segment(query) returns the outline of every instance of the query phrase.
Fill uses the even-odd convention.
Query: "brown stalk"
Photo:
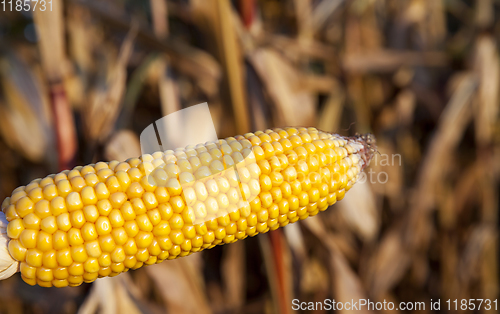
[[[33,14],[39,40],[39,47],[42,63],[42,67],[49,83],[50,95],[51,104],[56,133],[59,162],[59,171],[72,168],[75,164],[75,155],[77,151],[77,138],[72,111],[62,82],[64,78],[64,67],[66,60],[64,37],[64,27],[62,2],[57,2],[50,13],[35,10]]]

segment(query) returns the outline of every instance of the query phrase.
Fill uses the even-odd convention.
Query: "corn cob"
[[[122,162],[101,162],[48,176],[16,189],[2,204],[0,216],[0,279],[8,278],[19,270],[25,283],[47,287],[77,286],[84,282],[91,282],[100,277],[113,276],[129,270],[175,258],[272,230],[317,214],[344,197],[371,159],[375,150],[374,141],[370,136],[344,137],[319,131],[314,128],[296,128],[291,127],[256,132],[177,150],[148,154]],[[236,177],[227,171],[237,168]]]

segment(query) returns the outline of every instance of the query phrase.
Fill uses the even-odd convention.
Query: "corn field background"
[[[165,115],[207,101],[220,138],[279,126],[310,126],[344,135],[372,132],[376,136],[379,153],[369,168],[366,183],[357,183],[344,199],[319,215],[272,232],[213,249],[74,288],[44,288],[27,286],[18,274],[0,283],[0,313],[292,313],[292,300],[310,301],[363,299],[428,303],[425,309],[414,313],[430,313],[429,300],[441,299],[442,303],[449,299],[499,299],[499,257],[498,250],[500,150],[500,65],[499,60],[500,0],[159,0],[141,1],[53,0],[52,11],[18,12],[0,11],[0,201],[18,186],[57,171],[102,160],[122,160],[140,155],[139,134],[146,126]],[[478,309],[473,313],[494,313]]]

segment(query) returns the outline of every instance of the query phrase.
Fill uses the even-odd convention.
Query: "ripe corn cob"
[[[295,128],[291,127],[247,134],[209,143],[130,159],[125,162],[101,162],[48,176],[16,189],[3,203],[0,215],[0,279],[6,279],[19,270],[24,281],[29,284],[50,287],[76,286],[106,276],[114,276],[125,271],[190,254],[220,244],[229,243],[272,230],[317,214],[344,197],[371,159],[375,150],[374,141],[370,136],[344,137],[319,131],[314,128]]]

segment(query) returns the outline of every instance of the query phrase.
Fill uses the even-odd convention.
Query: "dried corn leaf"
[[[272,49],[262,48],[253,52],[249,57],[252,64],[262,80],[265,84],[266,89],[274,103],[274,125],[290,125],[294,126],[303,125],[313,125],[316,111],[315,100],[311,93],[304,91],[300,91],[300,75],[297,69],[296,69]]]
[[[337,132],[340,128],[340,123],[342,116],[342,112],[345,99],[345,95],[342,89],[338,88],[332,91],[329,95],[326,101],[323,109],[318,116],[318,120],[317,124],[319,129],[324,130],[330,132]]]
[[[67,62],[65,50],[65,30],[63,18],[63,2],[58,2],[53,5],[53,9],[49,13],[39,10],[33,10],[33,19],[35,23],[38,37],[38,44],[40,51],[42,66],[47,77],[50,82],[58,82],[64,77],[66,62]]]
[[[168,59],[158,60],[157,66],[160,73],[158,83],[162,112],[163,116],[176,112],[182,109],[180,102],[179,95],[178,86],[173,76],[171,71],[170,66]]]
[[[244,243],[240,241],[228,246],[224,249],[224,255],[221,264],[221,268],[224,290],[225,308],[230,312],[240,312],[244,304],[246,295],[245,282],[246,284],[245,271],[246,257]]]
[[[352,187],[341,202],[337,206],[352,230],[364,241],[369,242],[373,241],[378,234],[379,226],[379,222],[378,213],[376,209],[375,199],[370,187],[369,181],[359,182]]]
[[[131,281],[127,280],[127,276],[120,276],[116,277],[108,277],[99,279],[93,283],[89,294],[82,305],[78,310],[78,314],[90,314],[97,313],[116,314],[120,313],[133,314],[137,314],[142,313],[140,306],[135,301],[131,295],[130,291],[134,287],[129,287]]]
[[[345,71],[356,73],[379,72],[392,72],[403,66],[420,66],[435,67],[444,66],[448,63],[446,55],[439,51],[431,52],[396,51],[388,50],[381,50],[367,53],[352,53],[344,55],[343,62],[342,64]]]
[[[334,240],[325,228],[320,218],[316,216],[303,221],[304,223],[309,230],[322,242],[329,251],[331,272],[331,280],[333,287],[333,296],[336,301],[344,303],[354,300],[366,299],[367,295],[360,279],[351,267],[345,258],[339,250]],[[369,311],[365,309],[360,309],[357,313],[369,313]],[[339,312],[344,313],[350,313],[351,311],[344,308]]]
[[[169,313],[212,313],[205,293],[206,289],[202,280],[202,276],[198,259],[201,257],[199,253],[191,256],[180,259],[172,260],[157,265],[151,266],[145,268],[147,272],[151,277],[156,285],[166,304]]]
[[[0,129],[5,140],[9,145],[20,152],[27,158],[34,162],[40,162],[47,157],[47,147],[52,144],[52,135],[48,127],[49,122],[47,114],[48,101],[42,90],[41,85],[34,74],[23,62],[12,56],[7,59],[0,60],[0,71],[1,85],[5,103],[1,104],[0,109]]]
[[[499,95],[500,85],[500,67],[499,56],[496,43],[492,37],[484,36],[478,39],[475,49],[476,49],[473,67],[478,76],[479,82],[477,98],[474,110],[474,119],[476,131],[476,138],[481,145],[490,141],[494,127],[498,123],[499,111],[499,103],[500,99]]]
[[[163,39],[167,37],[169,33],[168,15],[167,0],[150,0],[151,12],[153,25],[153,29],[155,34],[158,38]]]
[[[106,81],[104,86],[97,86],[91,95],[88,107],[82,107],[88,137],[92,140],[96,140],[101,141],[107,138],[113,129],[117,117],[121,108],[123,95],[125,91],[126,81],[126,69],[128,61],[132,53],[134,39],[137,32],[137,25],[133,24],[123,43],[118,57],[107,75]]]
[[[121,130],[113,134],[110,139],[106,146],[105,151],[105,158],[108,160],[115,160],[122,161],[126,160],[130,158],[137,157],[141,155],[141,149],[139,139],[137,135],[133,132],[129,130]]]

